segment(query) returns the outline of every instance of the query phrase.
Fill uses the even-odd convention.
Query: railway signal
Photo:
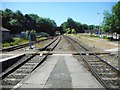
[[[32,23],[31,24],[32,20],[30,16],[26,14],[25,16],[27,20],[26,24],[27,26],[28,28],[29,26],[28,36],[30,49],[34,49],[32,47],[31,37],[31,33]]]

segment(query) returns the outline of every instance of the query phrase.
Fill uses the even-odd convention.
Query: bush
[[[106,37],[108,38],[106,39],[113,40],[113,37]]]
[[[103,39],[108,39],[107,36],[103,36]]]
[[[71,32],[70,28],[67,28],[67,32],[65,33],[70,34]]]
[[[36,31],[34,30],[32,30],[30,31],[31,35],[31,39],[32,41],[36,41]],[[25,39],[29,39],[29,30],[27,30],[25,34]]]
[[[2,47],[6,47],[18,45],[28,42],[28,40],[26,40],[18,38],[14,38],[12,42],[4,42],[2,45]]]
[[[75,34],[76,33],[75,29],[72,29],[71,33]]]
[[[100,37],[98,36],[97,36],[90,34],[90,37]]]
[[[11,41],[10,46],[13,46],[15,44],[12,42]]]
[[[7,42],[6,41],[3,45],[2,43],[2,47],[9,47],[11,45]]]

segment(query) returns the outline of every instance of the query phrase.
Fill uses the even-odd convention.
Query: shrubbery
[[[66,30],[67,32],[65,33],[70,34],[75,34],[76,33],[75,29],[66,28],[68,29]]]
[[[107,36],[103,36],[103,39],[108,39],[108,37]]]
[[[32,30],[29,32],[29,30],[25,31],[27,32],[22,32],[21,34],[21,38],[24,39],[28,40],[29,38],[29,34],[30,32],[31,34],[31,39],[32,41],[36,41],[36,31],[34,30]]]
[[[6,47],[18,45],[28,42],[28,40],[26,40],[18,38],[14,38],[12,42],[4,42],[2,45],[2,47]]]
[[[100,37],[98,36],[97,36],[90,34],[90,37]]]

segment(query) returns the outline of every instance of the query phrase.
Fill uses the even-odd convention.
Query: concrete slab
[[[44,87],[45,88],[72,88],[71,77],[69,71],[65,62],[65,60],[64,56],[62,56],[58,55],[59,58],[58,61],[55,66],[53,70],[52,71],[52,72],[47,81]],[[55,56],[54,54],[53,56]]]
[[[103,88],[103,87],[91,74],[91,73],[86,70],[84,66],[81,65],[83,64],[81,64],[74,58],[72,54],[54,54],[50,56],[49,56],[47,60],[41,65],[32,73],[22,81],[19,84],[21,85],[20,88]]]
[[[1,60],[1,59],[10,57],[14,55],[15,54],[2,54],[1,52],[0,57],[0,62]]]
[[[16,58],[16,57],[24,55],[24,53],[20,54],[0,54],[0,58],[1,56],[0,61],[1,62],[14,58]]]
[[[51,56],[46,60],[48,61],[46,61],[41,65],[33,72],[27,77],[22,81],[18,84],[22,84],[23,85],[19,87],[22,88],[26,87],[30,85],[35,85],[33,86],[38,85],[39,85],[39,88],[43,88],[45,84],[48,79],[48,78],[50,75],[52,71],[55,66],[56,62],[57,64],[58,57],[56,56]]]
[[[66,56],[65,59],[67,65],[71,75],[73,88],[103,88],[103,87],[91,74],[91,73],[86,70],[82,65],[83,64],[81,64],[72,56]]]
[[[41,90],[42,90],[43,86],[44,85],[36,84],[23,84],[21,88],[23,88],[23,90],[26,88],[27,89],[28,87],[28,89],[30,88],[35,89],[33,88],[38,88],[40,90],[41,87]]]

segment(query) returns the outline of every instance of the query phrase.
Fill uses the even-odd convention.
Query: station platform
[[[18,57],[24,55],[24,53],[14,54],[10,53],[12,54],[0,54],[0,62],[6,61],[10,59]]]
[[[20,83],[19,83],[13,88],[103,88],[103,87],[91,74],[81,63],[79,63],[77,59],[71,54],[55,54],[48,56],[48,58],[34,71],[29,75],[23,79]]]
[[[0,62],[1,60],[1,59],[6,58],[13,56],[15,55],[13,54],[2,54],[1,52],[0,57]]]

